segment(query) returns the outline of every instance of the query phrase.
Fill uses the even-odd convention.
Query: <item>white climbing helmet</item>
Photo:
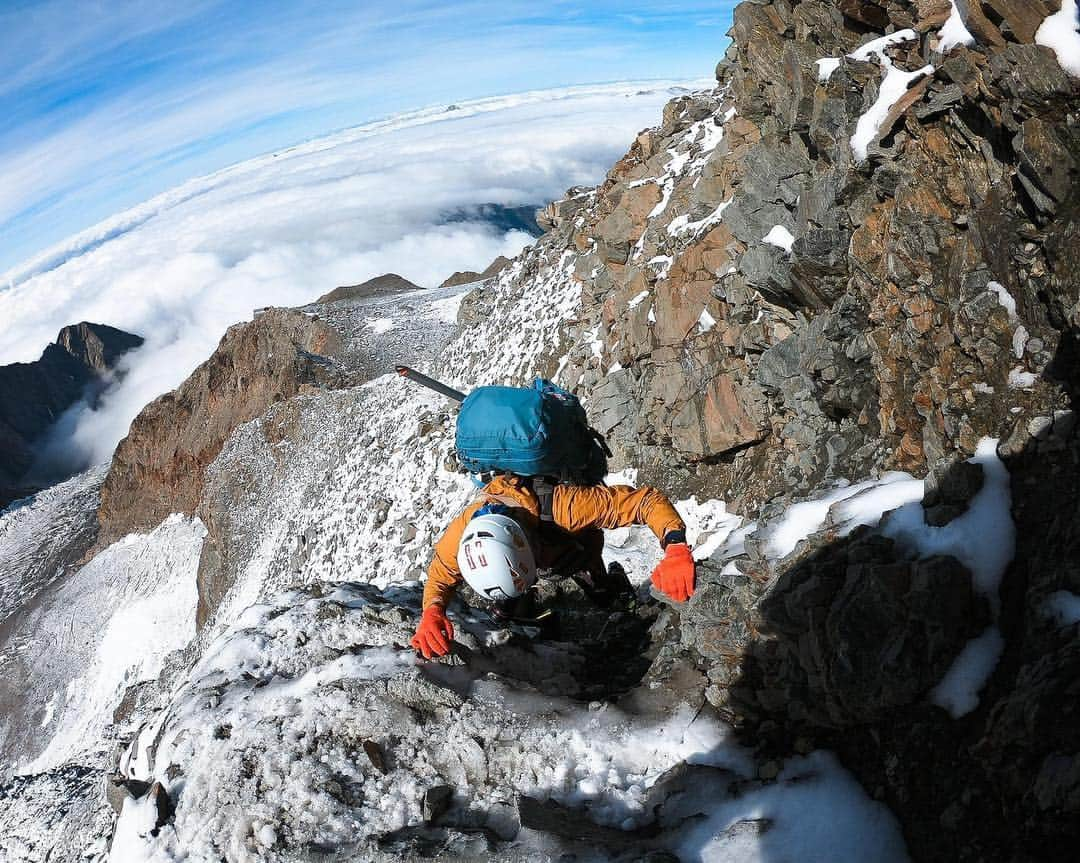
[[[533,553],[523,529],[513,518],[502,514],[483,514],[476,516],[467,524],[458,548],[457,560],[460,571],[471,588],[483,597],[496,601],[518,597],[536,582],[536,567]]]

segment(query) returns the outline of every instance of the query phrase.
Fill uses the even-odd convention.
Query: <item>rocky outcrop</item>
[[[34,444],[65,411],[81,399],[92,400],[99,396],[121,355],[144,344],[141,337],[104,325],[84,322],[62,328],[55,343],[48,345],[39,360],[31,363],[16,363],[0,367],[0,509],[17,498],[33,492],[39,487],[25,477],[35,459]]]
[[[439,287],[451,287],[470,284],[490,279],[498,275],[511,262],[508,258],[500,255],[494,259],[490,265],[481,272],[469,271],[459,271],[454,273],[443,282]]]
[[[718,90],[670,102],[660,127],[644,131],[598,190],[574,189],[540,216],[573,253],[586,313],[568,336],[578,344],[563,379],[593,397],[591,405],[627,462],[645,466],[646,477],[676,488],[721,494],[747,512],[778,495],[807,492],[822,480],[893,467],[923,473],[950,452],[971,453],[981,435],[1004,435],[1016,406],[1028,417],[1061,405],[1061,390],[1046,372],[1064,324],[1075,316],[1078,141],[1075,121],[1080,80],[1067,75],[1050,49],[1032,43],[1034,27],[1055,4],[961,4],[975,43],[939,52],[948,2],[855,4],[746,2],[735,11],[732,48],[718,69]],[[880,104],[886,75],[908,75],[910,85],[891,106]],[[889,45],[857,50],[890,32]],[[865,137],[865,159],[852,142]]]
[[[736,723],[749,743],[784,757],[808,747],[829,747],[902,820],[911,856],[920,860],[1068,860],[1080,837],[1080,767],[1075,710],[1076,614],[1061,609],[1077,596],[1074,487],[1080,457],[1072,411],[1076,386],[1080,220],[1080,83],[1035,36],[1060,3],[840,2],[753,0],[735,9],[731,49],[717,68],[718,89],[675,99],[596,189],[574,188],[537,217],[549,233],[539,244],[550,271],[570,272],[580,287],[581,310],[565,310],[546,358],[528,372],[556,372],[586,400],[591,419],[641,479],[674,491],[720,497],[760,525],[737,558],[703,564],[699,589],[660,656],[688,658],[706,678],[707,700]],[[995,597],[974,591],[972,574],[954,557],[918,554],[873,531],[821,531],[782,560],[770,560],[761,547],[779,508],[839,481],[900,469],[927,477],[924,522],[941,529],[965,512],[984,479],[967,459],[985,437],[1001,439],[998,454],[1008,471],[1019,547]],[[1002,655],[972,710],[954,719],[928,696],[976,635],[997,627]],[[480,327],[540,279],[534,257],[522,256],[506,283],[476,291],[461,307],[463,322]],[[970,31],[970,44],[943,44],[948,20]]]
[[[357,285],[338,287],[317,299],[314,304],[327,304],[342,301],[351,301],[381,297],[404,292],[420,290],[419,286],[395,273],[388,273],[368,280]]]
[[[142,345],[144,341],[142,337],[108,326],[83,322],[83,323],[62,328],[55,343],[78,362],[100,375],[112,370],[122,355]]]
[[[341,345],[336,332],[316,318],[293,310],[271,309],[250,322],[231,326],[213,354],[179,388],[156,399],[134,419],[128,435],[119,444],[101,492],[99,548],[130,532],[149,530],[173,512],[194,513],[204,484],[204,471],[220,451],[225,440],[236,427],[263,414],[270,405],[290,398],[308,388],[337,385],[338,375],[332,357]]]

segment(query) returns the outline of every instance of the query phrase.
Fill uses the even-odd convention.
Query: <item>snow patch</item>
[[[1035,35],[1035,42],[1053,50],[1062,68],[1071,75],[1080,77],[1080,24],[1077,0],[1062,0],[1059,11],[1045,18]]]
[[[771,244],[780,248],[790,253],[795,239],[789,230],[785,227],[781,225],[775,225],[763,239],[763,242]]]
[[[839,536],[846,536],[859,525],[875,526],[885,512],[922,499],[924,483],[903,472],[891,472],[876,480],[868,480],[853,485],[847,482],[820,497],[791,505],[771,529],[767,546],[769,557],[782,558],[794,551],[799,542],[823,528],[827,523],[836,527]]]
[[[431,303],[431,308],[437,318],[445,323],[456,324],[459,310],[463,300],[469,291],[463,289],[461,292],[440,300],[436,300]]]
[[[857,161],[866,161],[869,146],[878,136],[885,120],[894,105],[907,91],[913,83],[921,78],[934,73],[934,66],[929,64],[915,71],[907,72],[897,68],[885,52],[888,47],[918,39],[914,30],[906,29],[871,41],[848,55],[852,60],[867,61],[876,56],[883,70],[878,96],[874,104],[858,120],[855,132],[851,138],[851,146]]]
[[[969,46],[975,43],[974,37],[967,29],[962,15],[955,0],[951,0],[951,9],[950,16],[939,32],[938,52],[945,54],[958,46]]]
[[[1008,377],[1008,387],[1015,389],[1029,389],[1035,386],[1038,380],[1038,375],[1034,373],[1026,371],[1021,367],[1016,367],[1010,370]]]
[[[654,257],[647,262],[649,266],[656,267],[655,277],[658,280],[667,278],[674,260],[672,256],[668,255],[659,255]]]
[[[150,860],[148,843],[152,841],[152,833],[157,823],[157,810],[155,801],[147,795],[139,799],[130,797],[126,798],[116,824],[109,856],[109,863],[133,863]]]
[[[1029,337],[1029,333],[1023,325],[1018,325],[1014,332],[1012,342],[1014,354],[1017,359],[1022,359]]]
[[[996,294],[999,303],[1006,311],[1011,322],[1017,320],[1017,307],[1015,299],[1007,289],[1001,284],[995,281],[992,281],[987,284],[987,291]]]
[[[818,69],[818,80],[823,83],[828,81],[841,64],[841,58],[822,58],[815,61]]]
[[[787,761],[776,781],[751,791],[735,800],[716,798],[714,789],[705,786],[696,793],[688,792],[688,812],[704,811],[710,814],[702,821],[691,821],[682,844],[676,849],[679,859],[716,863],[743,863],[780,860],[825,861],[832,863],[905,863],[909,858],[895,819],[883,804],[872,802],[855,779],[845,772],[833,755],[820,751]],[[771,826],[762,834],[751,828],[762,818]],[[752,829],[738,830],[744,824]]]
[[[698,322],[699,332],[704,333],[710,331],[715,326],[716,321],[706,309],[703,309],[699,317]]]
[[[917,40],[918,36],[913,29],[903,29],[875,39],[865,44],[847,55],[851,59],[867,62],[875,56],[881,60],[885,55],[885,51],[890,47],[908,42]]]
[[[1062,589],[1050,595],[1046,600],[1043,606],[1044,613],[1053,620],[1060,627],[1072,626],[1080,622],[1080,595]]]
[[[1013,557],[1015,549],[1015,528],[1011,515],[1011,494],[1008,471],[996,453],[997,439],[985,438],[978,444],[975,455],[967,461],[982,466],[984,485],[970,502],[968,510],[942,527],[926,525],[922,504],[914,503],[902,507],[894,513],[883,529],[884,534],[915,549],[922,556],[953,555],[971,571],[975,588],[990,600],[995,610],[998,602],[997,593],[1001,578]]]
[[[650,292],[647,290],[643,290],[632,298],[628,303],[628,309],[633,309],[647,298]]]
[[[722,215],[725,209],[733,203],[733,198],[721,203],[708,215],[697,221],[690,221],[690,214],[684,214],[672,220],[667,227],[668,235],[673,236],[678,236],[685,233],[691,233],[696,236],[722,221]]]
[[[725,501],[712,499],[699,503],[695,496],[675,504],[677,509],[687,526],[687,540],[692,547],[695,560],[706,560],[720,547],[743,522],[741,516],[727,512]]]
[[[365,323],[366,327],[370,330],[373,335],[381,335],[386,333],[395,328],[396,322],[391,318],[366,318]]]
[[[979,636],[968,642],[952,664],[943,679],[930,693],[929,701],[946,709],[955,720],[975,710],[979,702],[978,694],[993,673],[1004,650],[1005,642],[997,625],[991,625]]]

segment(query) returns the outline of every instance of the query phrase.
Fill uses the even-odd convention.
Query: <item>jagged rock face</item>
[[[128,533],[151,529],[173,512],[194,513],[204,485],[204,471],[220,451],[225,440],[236,427],[261,415],[270,405],[292,397],[308,388],[337,383],[332,356],[341,345],[335,331],[311,316],[291,310],[270,309],[250,322],[230,327],[215,352],[179,388],[156,399],[136,417],[126,438],[119,444],[101,492],[99,548]]]
[[[104,378],[114,368],[119,356],[144,344],[141,337],[108,326],[83,322],[65,327],[59,333],[56,342],[47,346],[39,360],[31,363],[16,363],[0,367],[0,509],[12,500],[34,491],[38,488],[24,481],[35,457],[33,444],[63,413],[81,398],[95,396],[94,390],[104,386]]]
[[[80,363],[101,374],[111,370],[121,355],[143,344],[144,338],[111,327],[83,322],[63,328],[59,333],[56,343]]]
[[[960,4],[977,44],[936,51],[950,4],[779,2],[741,4],[734,13],[733,46],[718,69],[718,90],[672,101],[659,128],[644,131],[597,191],[576,189],[541,213],[541,223],[563,234],[583,290],[584,314],[570,335],[579,343],[563,378],[590,397],[594,416],[629,462],[646,466],[647,477],[684,490],[703,488],[749,510],[779,494],[805,492],[824,479],[892,467],[921,472],[952,451],[971,454],[980,436],[1005,434],[1017,405],[1030,417],[1061,403],[1061,390],[1044,372],[1065,325],[1076,316],[1078,134],[1076,120],[1080,81],[1064,73],[1051,49],[1030,43],[1053,1],[1036,4]],[[851,143],[863,116],[876,103],[889,65],[897,71],[925,70],[887,112],[859,161]],[[913,27],[916,36],[858,60],[847,56],[876,35]],[[823,81],[817,60],[836,57],[836,69]]]
[[[994,613],[954,558],[914,558],[875,536],[817,536],[788,560],[768,562],[751,547],[735,571],[703,565],[699,593],[682,616],[679,643],[707,677],[710,702],[785,752],[801,737],[837,750],[870,791],[901,815],[913,857],[927,860],[1068,859],[1075,847],[1080,775],[1076,757],[1075,630],[1051,613],[1056,591],[1077,592],[1074,476],[1079,459],[1070,411],[1078,352],[1080,80],[1065,73],[1051,50],[1033,43],[1038,27],[1058,2],[955,4],[975,43],[940,53],[941,30],[954,8],[941,0],[911,3],[742,3],[715,93],[676,98],[596,190],[576,188],[540,213],[546,259],[581,284],[581,308],[563,316],[558,337],[530,373],[555,371],[586,399],[591,419],[640,476],[674,492],[703,491],[768,520],[771,500],[804,494],[835,478],[855,478],[892,468],[931,475],[925,523],[941,527],[960,514],[981,483],[964,460],[984,436],[1004,439],[1000,454],[1010,473],[1019,547],[1000,589],[1003,654],[977,710],[955,722],[925,696]],[[466,324],[507,315],[507,304],[545,273],[527,258],[501,290],[478,290],[461,307]],[[885,88],[891,70],[910,77],[875,129],[859,126]],[[876,51],[850,58],[862,44],[908,27],[916,32]]]

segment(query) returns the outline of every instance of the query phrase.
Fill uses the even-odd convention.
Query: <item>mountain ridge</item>
[[[596,189],[574,188],[540,215],[548,233],[468,297],[431,292],[425,321],[461,322],[416,363],[461,389],[548,376],[575,389],[614,447],[623,480],[652,482],[673,493],[698,556],[698,592],[684,607],[660,606],[646,594],[657,543],[641,531],[609,536],[609,553],[633,574],[644,613],[601,620],[571,588],[548,588],[575,635],[563,641],[496,625],[482,609],[454,605],[461,657],[418,664],[403,647],[419,614],[417,584],[444,519],[475,492],[452,466],[453,413],[446,403],[391,374],[287,392],[225,426],[180,500],[186,513],[103,551],[131,563],[147,603],[172,588],[191,599],[189,646],[165,663],[149,641],[146,679],[105,692],[113,737],[84,742],[69,734],[84,718],[34,692],[34,722],[100,772],[119,770],[114,852],[273,860],[326,852],[367,859],[707,859],[710,854],[893,860],[1068,859],[1078,838],[1077,583],[1073,569],[1080,446],[1072,405],[1078,379],[1075,235],[1078,84],[1034,38],[1031,15],[1051,15],[1053,1],[1025,11],[1001,0],[963,17],[971,4],[776,0],[739,5],[716,90],[675,98]],[[319,310],[351,356],[359,334],[394,335],[396,321],[341,307]],[[63,765],[40,757],[28,796],[72,783]],[[941,53],[942,29],[955,13],[979,38]],[[59,790],[86,812],[99,819],[103,800]],[[896,74],[911,77],[895,102],[880,104]],[[608,658],[600,684],[582,669],[597,654]],[[171,815],[142,789],[159,781]],[[866,116],[882,122],[853,142]]]

